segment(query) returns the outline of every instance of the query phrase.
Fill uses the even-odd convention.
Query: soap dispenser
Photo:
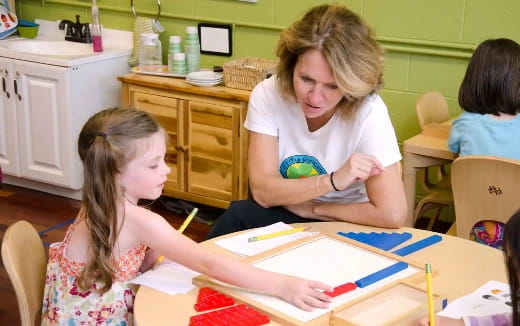
[[[102,52],[103,50],[101,25],[99,19],[99,11],[96,2],[96,0],[92,0],[92,31],[93,51],[96,52]]]

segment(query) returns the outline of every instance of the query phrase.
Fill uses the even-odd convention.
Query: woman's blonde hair
[[[288,97],[295,99],[293,75],[299,56],[312,49],[319,50],[326,59],[330,65],[339,89],[343,92],[344,96],[337,106],[339,115],[348,117],[353,115],[356,110],[367,97],[377,91],[382,85],[383,61],[383,51],[375,39],[372,31],[358,15],[343,6],[337,5],[320,5],[310,9],[300,20],[281,32],[280,38],[277,49],[277,54],[280,59],[277,74],[277,80],[283,94]]]
[[[79,155],[83,163],[84,179],[82,205],[82,210],[89,233],[89,249],[87,263],[78,280],[78,285],[85,291],[91,288],[94,282],[100,281],[103,285],[100,291],[105,292],[111,288],[114,276],[115,260],[113,254],[116,241],[119,234],[117,215],[117,202],[123,198],[123,191],[117,183],[116,178],[128,162],[134,158],[138,150],[137,140],[152,136],[155,132],[165,132],[148,113],[133,109],[123,109],[115,108],[102,111],[92,116],[81,130],[78,141],[78,147]]]

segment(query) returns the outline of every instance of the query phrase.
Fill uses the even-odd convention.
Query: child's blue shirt
[[[453,122],[450,133],[448,144],[449,150],[462,156],[469,155],[482,155],[497,156],[520,160],[520,114],[518,114],[511,120],[496,120],[485,114],[464,112],[460,117]]]

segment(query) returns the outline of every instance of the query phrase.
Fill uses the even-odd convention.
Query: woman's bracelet
[[[332,186],[335,191],[340,191],[335,185],[333,179],[334,172],[331,172],[330,177],[330,181]]]
[[[317,179],[316,184],[316,188],[318,192],[320,195],[321,196],[325,195],[326,194],[322,193],[319,187],[320,178],[324,175],[322,174],[321,174],[317,177],[316,181]]]

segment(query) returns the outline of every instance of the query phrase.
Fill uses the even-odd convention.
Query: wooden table
[[[424,127],[420,134],[408,139],[403,142],[403,180],[408,208],[405,226],[414,227],[414,215],[416,195],[416,175],[418,170],[422,168],[449,163],[455,159],[457,155],[449,151],[447,144],[452,120],[439,124],[429,124]]]
[[[431,263],[433,268],[439,272],[433,279],[434,292],[447,296],[449,301],[472,292],[489,280],[495,280],[507,283],[507,276],[502,251],[495,249],[467,240],[447,235],[442,235],[443,239],[441,242],[407,256],[412,260],[422,264]],[[198,291],[197,287],[186,294],[180,294],[171,296],[145,286],[141,286],[135,299],[134,314],[136,325],[141,326],[152,325],[156,326],[167,325],[183,326],[189,324],[189,317],[197,313],[193,308],[196,301]],[[311,227],[310,231],[318,231],[326,233],[332,233],[340,231],[349,232],[386,232],[390,230],[341,222],[318,222],[304,224]],[[427,237],[434,232],[410,228],[402,228],[396,232],[410,232],[414,237],[401,245],[403,246]],[[217,246],[210,240],[201,244],[208,249],[233,255],[235,255]],[[272,321],[269,325],[281,325]]]

